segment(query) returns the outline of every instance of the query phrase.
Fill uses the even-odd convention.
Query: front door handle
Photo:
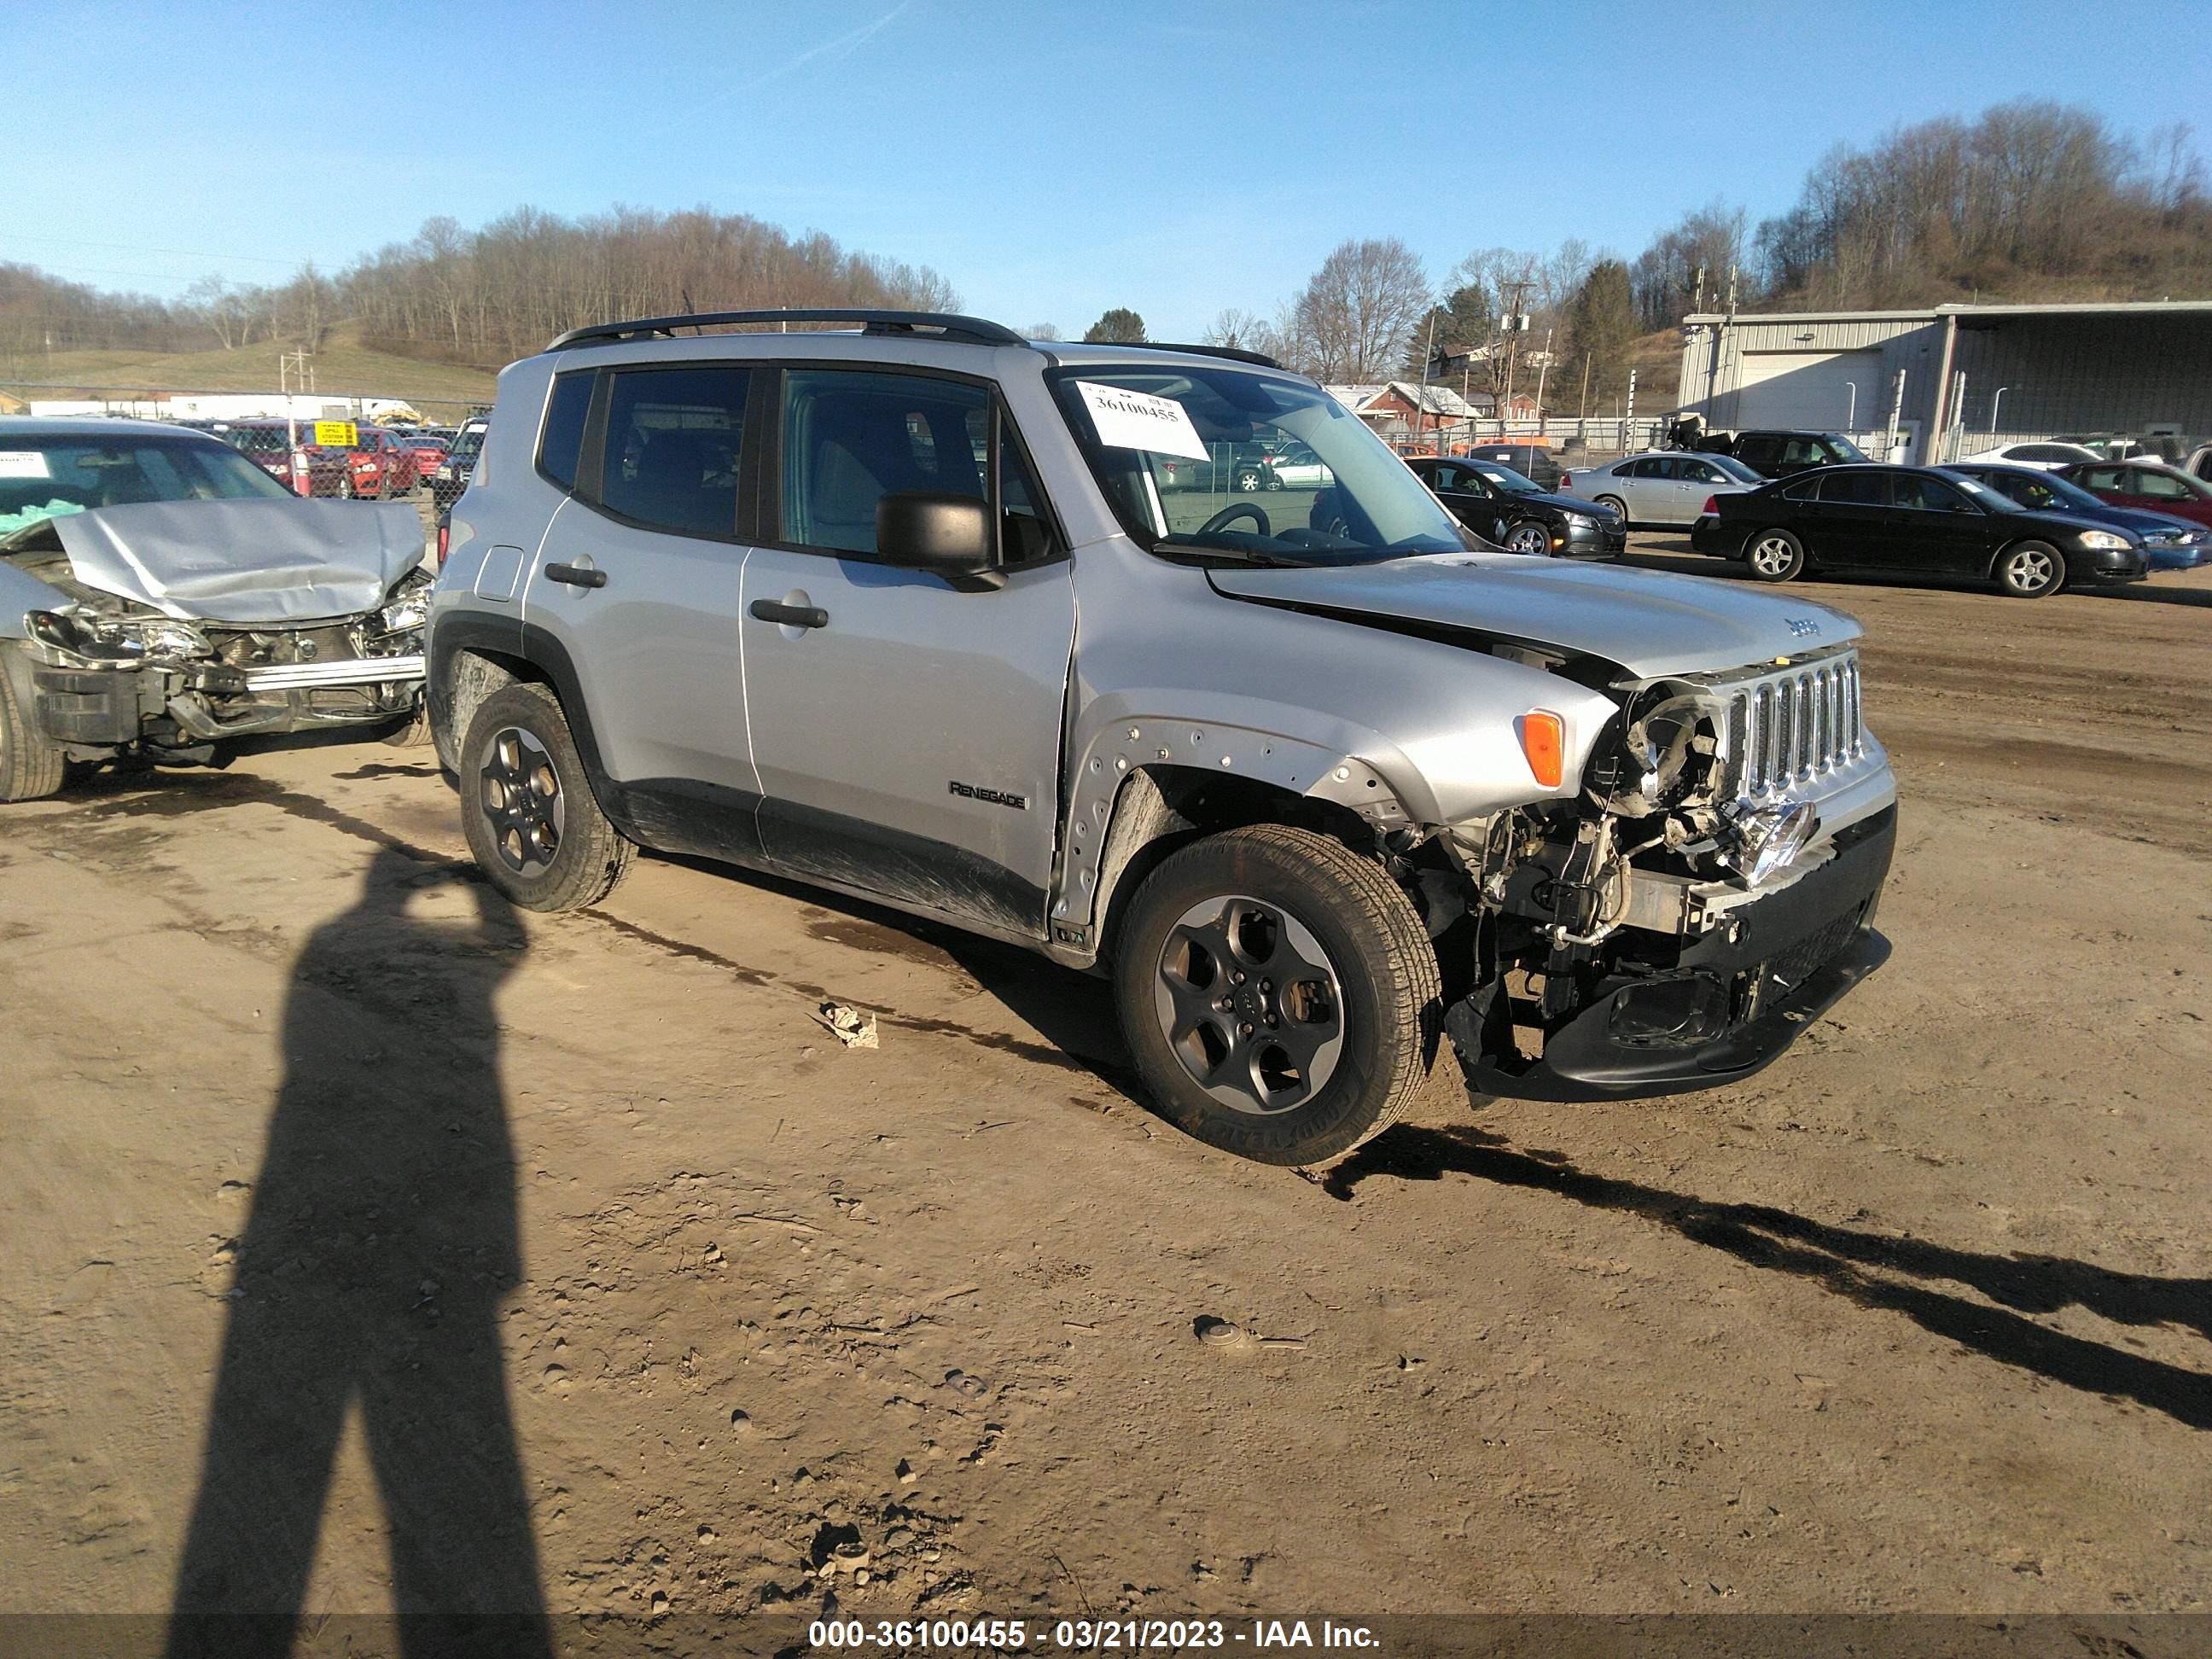
[[[765,599],[757,599],[749,606],[750,613],[756,619],[811,629],[827,627],[830,619],[828,612],[820,607],[792,605]]]
[[[585,588],[603,588],[608,582],[608,573],[597,568],[562,563],[552,563],[546,566],[544,573],[549,580]]]

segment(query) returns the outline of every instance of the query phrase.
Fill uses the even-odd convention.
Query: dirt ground
[[[1885,969],[1755,1080],[1705,1095],[1605,1106],[1471,1105],[1442,1073],[1419,1114],[1322,1181],[1232,1162],[1172,1132],[1129,1094],[1103,986],[1009,951],[788,886],[652,858],[596,913],[520,918],[468,878],[455,802],[425,752],[359,743],[268,750],[218,772],[106,776],[0,823],[0,1611],[144,1611],[226,1599],[323,1614],[421,1606],[641,1614],[837,1604],[863,1617],[963,1613],[2212,1611],[2212,570],[2124,592],[2021,604],[1979,592],[1818,583],[1804,591],[1866,620],[1869,718],[1893,750],[1905,796]],[[827,997],[877,1012],[880,1048],[846,1051],[812,1017]],[[1638,561],[1728,576],[1662,550]]]

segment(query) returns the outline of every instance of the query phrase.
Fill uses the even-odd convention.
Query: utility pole
[[[1503,399],[1499,410],[1500,434],[1504,435],[1504,422],[1510,414],[1513,380],[1517,357],[1517,334],[1527,330],[1528,323],[1524,308],[1526,293],[1535,285],[1533,277],[1524,277],[1499,284],[1502,297],[1507,296],[1508,309],[1504,322],[1508,337],[1508,361]]]
[[[1432,428],[1437,424],[1434,412],[1430,407],[1430,400],[1427,395],[1433,358],[1437,313],[1437,308],[1432,306],[1429,312],[1427,333],[1424,349],[1420,381],[1420,402],[1423,412],[1430,416]]]
[[[1587,418],[1587,404],[1592,360],[1587,350],[1584,356],[1584,366],[1578,411],[1578,423]]]
[[[1542,434],[1544,420],[1543,395],[1546,379],[1552,356],[1551,348],[1554,331],[1547,328],[1546,342],[1540,367],[1539,379],[1535,398],[1535,413],[1538,436]]]

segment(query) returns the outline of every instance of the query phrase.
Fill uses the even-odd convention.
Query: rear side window
[[[617,370],[609,392],[598,500],[607,510],[643,526],[679,533],[732,538],[738,534],[738,473],[750,372],[742,367],[653,367]]]
[[[1666,458],[1651,457],[1640,459],[1634,464],[1633,476],[1644,478],[1664,478],[1673,475],[1673,463]]]
[[[539,449],[538,468],[545,477],[566,489],[573,489],[576,483],[585,427],[595,376],[588,372],[556,376],[554,380]],[[426,447],[435,441],[416,441]]]
[[[1850,471],[1825,475],[1820,481],[1819,499],[1824,503],[1878,506],[1889,505],[1891,495],[1888,478],[1883,474],[1870,472]]]

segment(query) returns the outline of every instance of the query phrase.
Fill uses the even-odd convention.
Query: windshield
[[[1942,475],[1978,504],[1989,510],[1998,512],[2008,512],[2019,504],[1978,478],[1965,475],[1947,472]]]
[[[1732,456],[1717,453],[1700,453],[1698,459],[1717,468],[1729,477],[1741,483],[1753,485],[1762,484],[1766,481],[1752,468]]]
[[[488,428],[486,423],[473,423],[461,428],[451,443],[450,456],[456,459],[472,459],[481,451]]]
[[[2028,509],[2042,511],[2103,511],[2106,505],[2093,495],[2071,482],[2045,472],[2009,471],[1999,476],[1979,475],[1978,479]]]
[[[1411,554],[1464,551],[1470,544],[1435,496],[1363,422],[1317,387],[1290,378],[1220,365],[1064,368],[1052,376],[1063,408],[1103,489],[1127,528],[1162,552],[1218,555],[1254,563],[1358,565]]]
[[[133,437],[109,439],[0,437],[0,536],[9,535],[47,519],[104,507],[137,503],[264,497],[291,499],[291,493],[258,466],[217,441]]]
[[[1829,434],[1825,441],[1833,453],[1847,462],[1865,463],[1869,459],[1849,439],[1839,434]]]
[[[1547,493],[1541,485],[1510,468],[1492,462],[1471,463],[1473,470],[1498,488],[1515,495],[1539,495]]]

